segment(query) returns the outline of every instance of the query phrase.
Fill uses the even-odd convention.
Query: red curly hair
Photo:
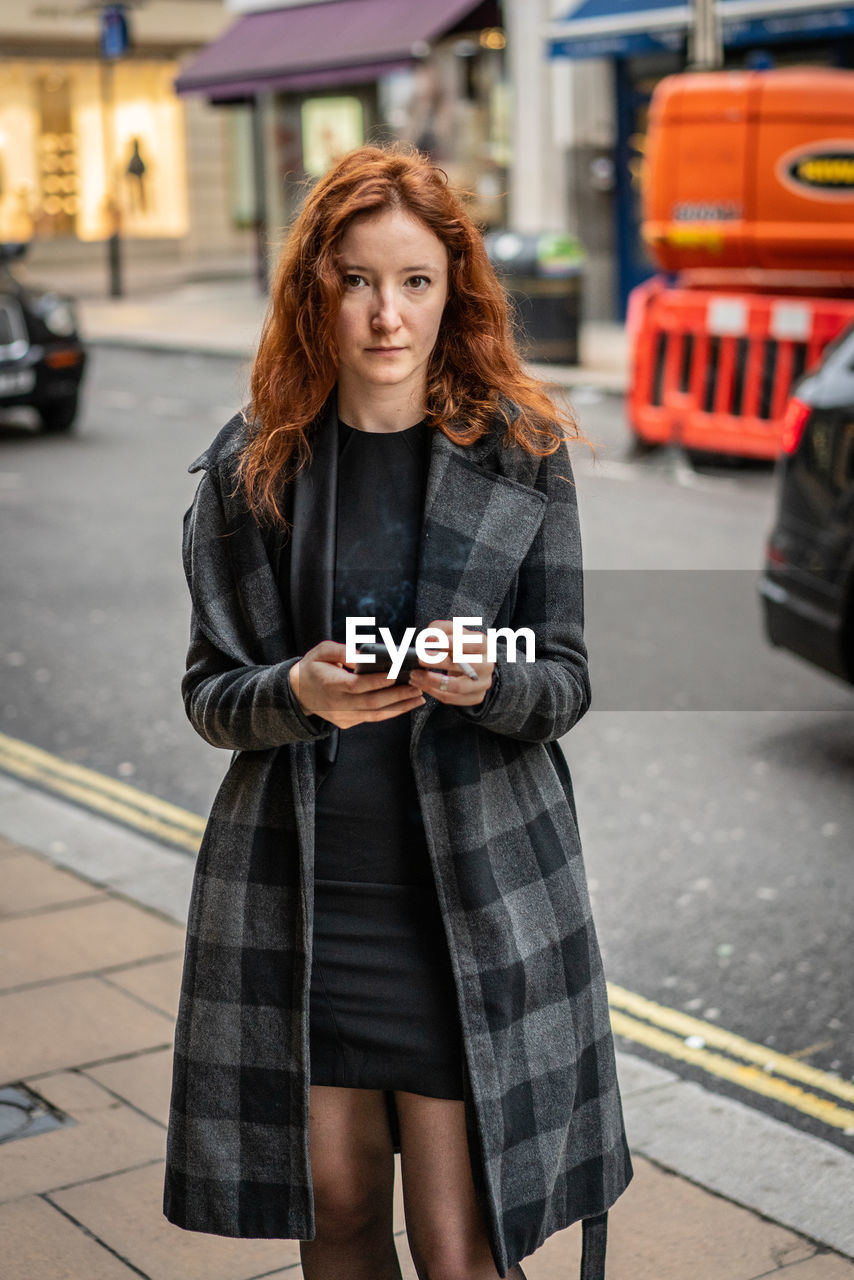
[[[554,453],[568,437],[581,437],[571,413],[557,409],[539,382],[525,373],[515,343],[507,297],[487,257],[481,235],[442,170],[416,150],[398,145],[364,146],[346,155],[312,187],[283,247],[272,284],[270,305],[251,375],[251,412],[254,429],[240,458],[239,475],[254,515],[282,523],[281,488],[311,457],[311,429],[336,382],[338,370],[336,325],[344,284],[338,258],[339,242],[353,219],[401,209],[428,227],[448,251],[448,299],[427,373],[426,422],[460,445],[470,445],[486,434],[497,411],[505,422],[505,439],[540,457]],[[521,413],[512,419],[503,398],[514,401]]]

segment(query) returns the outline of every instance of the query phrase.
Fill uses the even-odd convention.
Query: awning
[[[576,58],[623,57],[635,54],[682,49],[693,20],[693,6],[685,0],[581,0],[562,19],[548,24],[544,32],[550,56]],[[831,4],[826,0],[718,0],[717,8],[721,22],[724,45],[731,47],[782,42],[826,36],[843,36],[854,31],[854,0]]]
[[[246,15],[189,61],[174,83],[178,94],[203,93],[213,100],[227,100],[271,90],[304,90],[374,80],[381,75],[407,66],[433,42],[453,29],[464,17],[485,7],[474,0],[332,0],[284,9],[262,11]]]

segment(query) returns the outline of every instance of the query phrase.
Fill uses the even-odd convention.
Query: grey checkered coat
[[[491,435],[464,449],[437,432],[433,438],[424,511],[415,618],[419,630],[437,618],[480,616],[485,626],[531,626],[537,638],[537,661],[510,663],[499,644],[497,685],[480,709],[449,708],[431,700],[411,714],[411,754],[458,996],[466,1061],[466,1111],[472,1162],[497,1267],[501,1276],[554,1232],[575,1221],[604,1214],[632,1177],[617,1084],[604,976],[588,898],[569,773],[556,743],[589,707],[577,504],[566,450],[544,460],[502,446],[498,421]],[[308,998],[311,960],[315,743],[331,734],[330,723],[301,713],[290,692],[287,672],[297,658],[292,621],[277,588],[266,540],[234,486],[233,467],[246,431],[238,415],[190,470],[204,471],[185,524],[184,559],[194,609],[184,693],[189,718],[206,741],[235,752],[212,810],[198,859],[190,908],[175,1052],[164,1203],[165,1216],[183,1228],[239,1237],[313,1238],[315,1228],[308,1148]]]

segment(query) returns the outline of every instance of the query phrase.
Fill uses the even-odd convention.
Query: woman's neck
[[[346,377],[341,376],[338,383],[338,417],[356,430],[372,433],[392,433],[408,429],[423,419],[425,411],[426,387],[416,394],[409,387],[372,387],[366,390],[362,384],[358,388],[349,386]]]

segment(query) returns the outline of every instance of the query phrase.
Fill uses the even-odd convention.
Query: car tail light
[[[795,452],[801,440],[805,426],[811,415],[812,410],[810,406],[793,396],[788,402],[784,415],[781,431],[781,445],[784,452],[790,454]]]
[[[59,349],[48,352],[45,357],[45,364],[51,368],[62,368],[71,367],[81,362],[82,358],[82,354],[80,350],[76,349]]]

